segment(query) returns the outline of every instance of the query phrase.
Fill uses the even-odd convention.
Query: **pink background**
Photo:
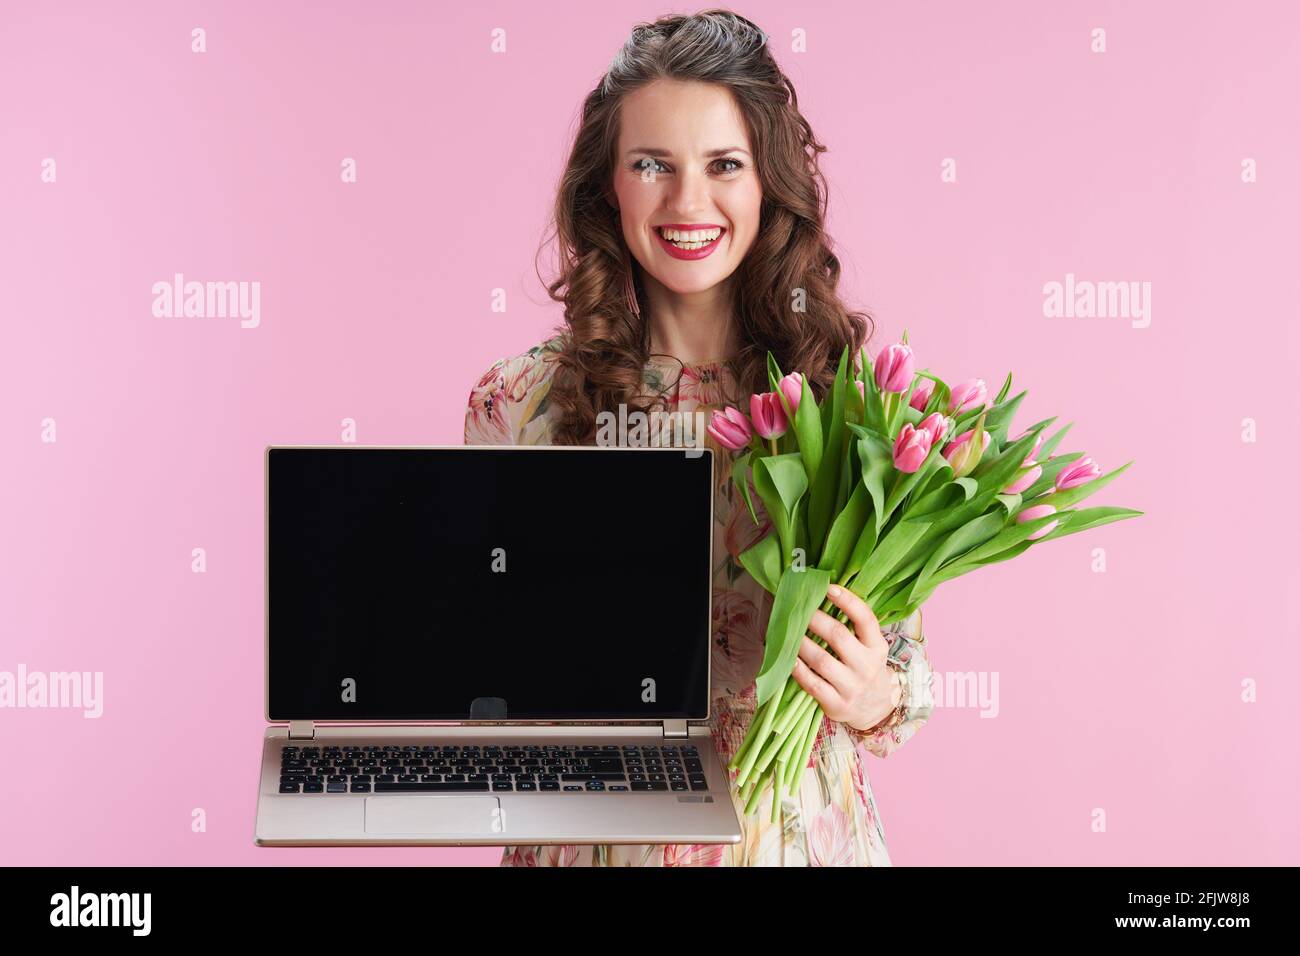
[[[0,710],[0,862],[27,864],[496,863],[499,850],[271,850],[252,846],[263,688],[262,448],[269,443],[338,443],[342,418],[356,419],[359,443],[459,443],[467,392],[491,362],[537,343],[561,317],[534,276],[534,256],[578,108],[633,24],[665,11],[655,4],[444,4],[164,3],[5,4],[0,17],[0,279],[7,316],[0,387],[3,493],[0,575],[0,669],[104,671],[106,712]],[[828,155],[832,231],[845,266],[844,296],[880,322],[873,350],[908,328],[921,363],[952,379],[983,375],[995,388],[1009,368],[1030,392],[1017,421],[1077,421],[1062,450],[1087,450],[1108,469],[1136,457],[1131,471],[1092,500],[1148,511],[951,583],[927,605],[926,629],[937,672],[997,672],[1001,713],[944,707],[902,751],[869,766],[895,864],[1292,864],[1300,862],[1297,807],[1298,647],[1295,469],[1300,133],[1300,22],[1292,4],[1087,3],[745,4],[735,8],[764,26]],[[155,319],[150,286],[172,276],[262,283],[261,327],[243,330],[234,319]],[[1082,280],[1151,282],[1153,320],[1044,318],[1042,285],[1070,272]],[[488,52],[491,28],[507,29],[507,54]],[[340,182],[340,161],[357,158],[358,183]],[[1108,52],[1089,52],[1092,28],[1106,28]],[[208,573],[190,572],[193,547],[207,549]],[[189,52],[194,26],[207,29],[207,53]],[[791,29],[807,30],[807,53],[790,52]],[[939,181],[944,157],[957,160],[958,182]],[[489,309],[495,287],[508,290],[508,312]],[[1240,181],[1245,157],[1257,160],[1258,183]],[[40,181],[44,158],[57,160],[57,183]],[[190,832],[194,807],[207,811],[207,832]],[[57,443],[40,441],[45,417],[57,420]],[[1241,702],[1242,680],[1258,682],[1258,702]],[[1242,419],[1257,421],[1258,441],[1242,442]],[[1107,573],[1090,570],[1096,547],[1106,549]],[[1105,809],[1107,832],[1091,831],[1093,808]]]

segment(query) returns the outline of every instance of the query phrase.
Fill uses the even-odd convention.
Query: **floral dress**
[[[570,845],[505,847],[502,866],[891,866],[884,829],[866,771],[869,754],[883,759],[909,739],[930,717],[930,666],[919,610],[910,618],[882,629],[909,688],[906,720],[891,730],[864,735],[838,722],[824,720],[796,795],[782,794],[777,821],[773,822],[769,787],[753,815],[746,817],[731,773],[730,790],[742,827],[742,842],[729,845]],[[762,524],[757,526],[730,479],[732,452],[705,436],[716,457],[714,574],[713,578],[710,731],[724,766],[739,747],[755,712],[755,678],[761,664],[772,597],[744,569],[737,557],[771,528],[756,495],[753,502]],[[562,341],[557,335],[519,355],[495,362],[470,392],[464,435],[465,444],[518,445],[550,444],[554,417],[547,401],[554,357]],[[688,364],[653,355],[644,369],[644,384],[663,398],[667,411],[702,412],[705,422],[711,410],[740,402],[731,364],[725,360]]]

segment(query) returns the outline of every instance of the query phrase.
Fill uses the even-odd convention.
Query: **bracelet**
[[[855,735],[866,737],[874,736],[884,731],[891,730],[904,722],[910,703],[910,684],[904,671],[904,665],[893,657],[886,657],[886,663],[894,673],[902,691],[899,703],[892,711],[874,725],[866,730],[858,730],[850,726],[848,728],[849,732]]]

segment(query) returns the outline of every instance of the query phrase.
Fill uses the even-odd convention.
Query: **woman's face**
[[[626,96],[621,107],[621,126],[613,182],[624,238],[633,255],[652,278],[678,295],[708,290],[732,276],[758,232],[762,191],[743,118],[729,90],[721,85],[660,79]]]

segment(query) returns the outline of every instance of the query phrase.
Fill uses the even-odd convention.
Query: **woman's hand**
[[[819,609],[815,610],[809,629],[825,640],[833,655],[805,635],[792,674],[801,687],[817,700],[828,718],[843,722],[860,731],[869,729],[887,716],[901,701],[902,689],[892,670],[885,662],[889,650],[873,611],[865,602],[850,590],[831,584],[828,590],[830,600],[847,614],[853,629]]]

